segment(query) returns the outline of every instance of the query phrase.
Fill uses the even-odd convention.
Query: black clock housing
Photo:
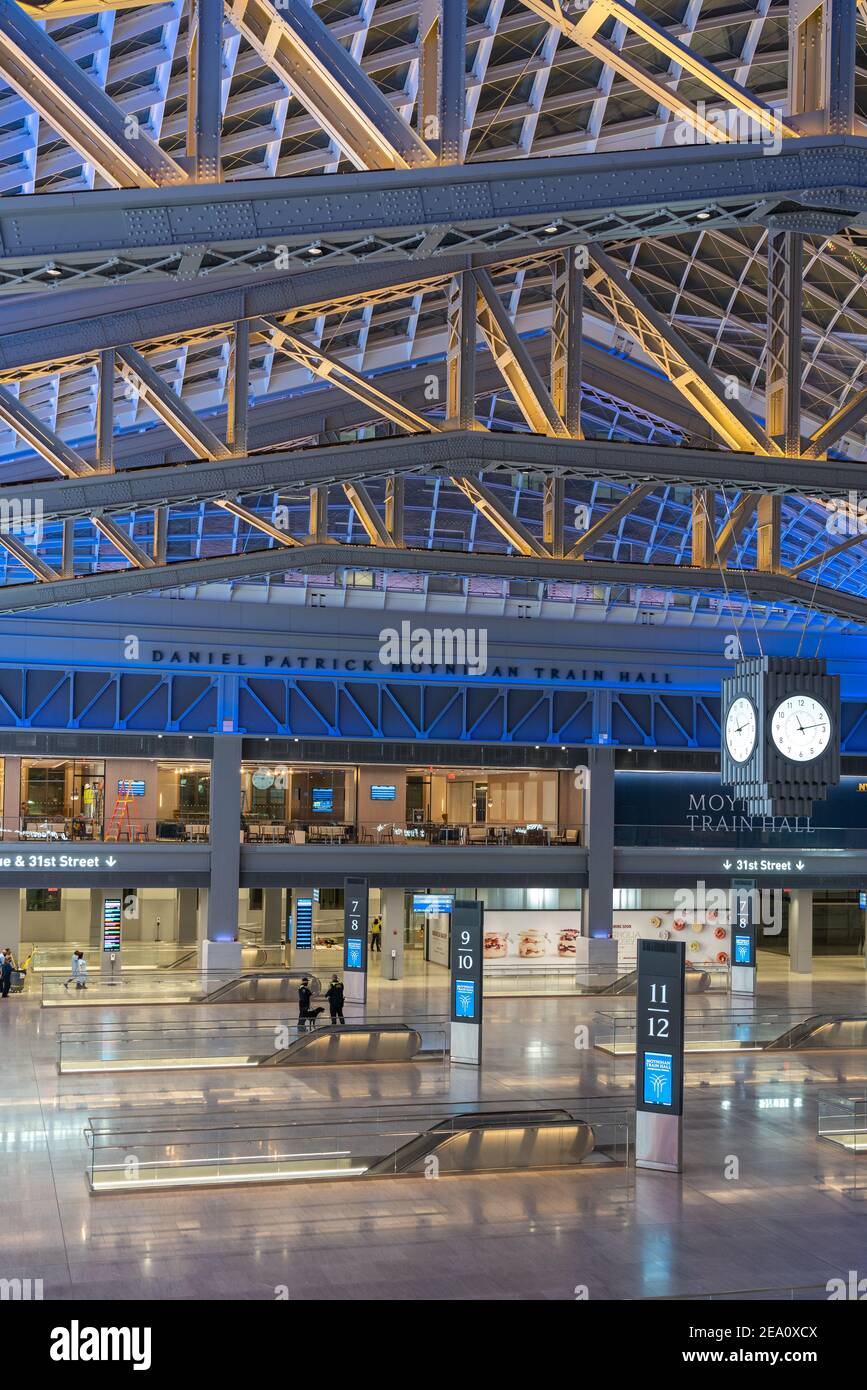
[[[840,780],[840,701],[839,676],[828,675],[824,659],[765,656],[741,661],[722,683],[721,736],[721,781],[732,786],[735,795],[743,799],[750,814],[777,817],[809,816],[814,802],[825,799],[829,788]],[[825,706],[831,722],[831,736],[826,748],[814,759],[804,763],[787,757],[775,746],[771,733],[771,719],[781,701],[799,694],[811,696]],[[743,695],[751,701],[757,713],[757,739],[752,755],[741,764],[730,756],[725,739],[726,718],[733,701]]]

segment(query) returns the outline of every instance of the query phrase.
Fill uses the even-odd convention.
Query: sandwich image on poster
[[[671,1106],[672,1102],[673,1060],[672,1055],[648,1052],[644,1056],[644,1103],[663,1106]]]

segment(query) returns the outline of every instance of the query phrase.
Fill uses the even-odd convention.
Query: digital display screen
[[[117,784],[118,792],[118,796],[144,796],[145,792],[145,784],[144,780],[119,780]]]
[[[644,1082],[643,1095],[644,1103],[650,1105],[671,1106],[673,1095],[673,1056],[667,1053],[645,1052],[644,1059]]]
[[[867,892],[863,891],[859,891],[859,908],[863,909],[867,909]]]
[[[735,946],[734,959],[736,964],[743,965],[752,965],[751,944],[751,939],[750,935],[735,935]]]
[[[346,939],[346,959],[345,963],[348,968],[355,969],[361,969],[363,965],[362,950],[362,940],[357,937]]]
[[[302,950],[312,948],[313,904],[313,899],[297,899],[295,919],[295,948]]]
[[[396,798],[396,786],[392,785],[372,785],[370,789],[370,796],[372,801],[394,801]]]
[[[454,899],[449,895],[413,894],[413,911],[423,913],[451,913]]]
[[[455,1018],[471,1020],[475,1018],[475,981],[457,979],[455,983]]]
[[[121,948],[121,899],[113,898],[104,900],[102,917],[103,925],[103,952],[118,952]]]
[[[312,809],[314,813],[333,812],[333,789],[327,788],[314,788],[312,794]]]

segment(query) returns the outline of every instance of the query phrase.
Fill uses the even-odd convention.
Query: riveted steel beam
[[[292,547],[279,546],[144,569],[116,570],[34,584],[10,585],[0,588],[0,612],[20,612],[61,604],[73,604],[94,599],[173,589],[190,585],[279,574],[289,570],[371,570],[371,546],[314,543]],[[626,586],[634,589],[639,603],[641,588],[652,587],[694,593],[723,591],[723,579],[719,569],[667,564],[643,564],[593,560],[570,561],[549,556],[501,555],[394,549],[377,550],[375,569],[423,574],[470,575]],[[867,598],[779,574],[743,570],[734,572],[739,592],[758,603],[781,604],[829,614],[863,626],[867,625]]]
[[[129,346],[117,349],[116,358],[119,372],[151,409],[199,459],[226,459],[231,457],[231,452],[177,394],[165,383],[160,375],[143,356]]]
[[[39,501],[46,519],[88,515],[94,511],[118,512],[238,494],[241,479],[245,496],[376,478],[400,478],[412,474],[443,477],[524,473],[670,486],[727,488],[751,495],[751,507],[759,493],[808,497],[832,501],[863,491],[864,463],[830,460],[817,470],[814,460],[679,447],[589,440],[559,440],[517,432],[443,431],[435,434],[360,441],[307,449],[283,450],[242,459],[181,463],[103,474],[42,480],[0,487],[0,499],[25,511]],[[394,520],[385,522],[397,540],[400,509],[396,488]]]
[[[173,279],[189,243],[206,244],[213,254],[226,254],[226,278],[238,277],[244,267],[231,257],[262,251],[249,265],[251,278],[273,271],[275,247],[286,247],[287,270],[306,271],[329,264],[424,256],[428,233],[439,229],[430,256],[498,250],[500,260],[529,248],[552,249],[582,241],[619,241],[764,222],[779,206],[814,209],[827,215],[829,231],[856,224],[867,212],[867,140],[824,136],[786,141],[772,159],[761,144],[658,148],[591,155],[521,159],[459,166],[272,179],[145,190],[123,189],[88,194],[17,195],[0,199],[0,281],[21,294],[18,272],[52,263],[82,276],[81,285],[105,287],[105,272],[90,274],[116,255],[115,280],[146,273]],[[208,285],[218,286],[219,272],[208,270]],[[308,255],[314,240],[320,257]]]

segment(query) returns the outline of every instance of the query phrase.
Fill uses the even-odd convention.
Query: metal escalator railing
[[[300,1035],[288,1044],[260,1062],[264,1066],[273,1066],[338,1063],[351,1064],[412,1061],[423,1049],[422,1033],[404,1023],[371,1025],[362,1023],[320,1027]]]

